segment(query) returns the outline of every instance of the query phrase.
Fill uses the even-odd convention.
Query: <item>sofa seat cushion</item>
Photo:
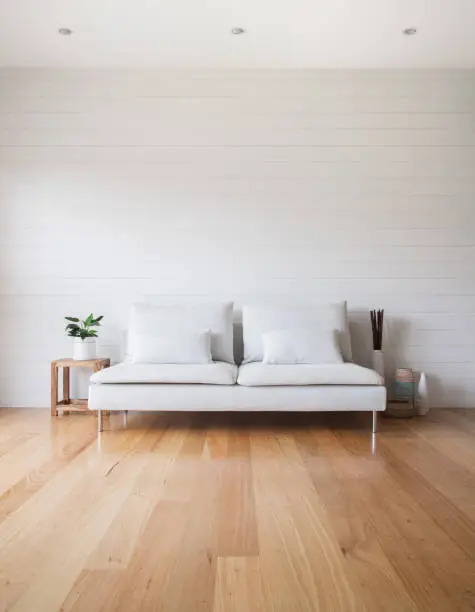
[[[383,379],[375,371],[352,363],[332,364],[268,364],[259,362],[240,365],[237,381],[239,385],[246,386],[293,386],[316,385],[383,385]]]
[[[152,364],[123,362],[95,373],[90,378],[91,383],[107,384],[130,383],[198,384],[221,385],[232,385],[236,383],[237,375],[237,366],[226,362],[213,362],[209,364]]]

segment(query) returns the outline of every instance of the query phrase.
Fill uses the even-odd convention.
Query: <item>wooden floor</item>
[[[0,609],[31,612],[78,611],[256,612],[265,611],[451,611],[475,610],[475,411],[434,411],[426,418],[402,421],[386,420],[372,444],[369,415],[272,415],[182,415],[130,414],[127,429],[118,413],[105,420],[106,430],[98,441],[94,415],[70,415],[51,420],[47,410],[0,410]]]

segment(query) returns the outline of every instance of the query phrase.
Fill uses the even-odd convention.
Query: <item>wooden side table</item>
[[[88,399],[70,399],[70,368],[89,368],[96,372],[105,368],[110,367],[110,359],[106,358],[99,358],[79,361],[67,358],[51,361],[51,416],[57,416],[59,409],[66,410],[70,412],[84,412],[88,410]],[[63,369],[62,375],[63,377],[63,399],[58,402],[58,382],[59,368]]]

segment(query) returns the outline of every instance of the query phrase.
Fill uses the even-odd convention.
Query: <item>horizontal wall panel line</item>
[[[313,144],[284,144],[274,143],[270,145],[265,143],[261,144],[179,144],[166,143],[164,144],[143,144],[139,143],[131,144],[111,144],[107,143],[101,144],[44,144],[4,144],[0,145],[0,149],[33,148],[45,149],[64,148],[75,148],[79,149],[83,148],[98,149],[106,148],[145,149],[213,149],[234,148],[245,149],[274,148],[297,149],[308,149],[322,146],[317,143]],[[450,145],[400,144],[390,144],[391,148],[409,148],[464,149],[475,151],[475,142],[474,144]],[[353,148],[364,149],[381,148],[381,144],[325,144],[325,148]]]

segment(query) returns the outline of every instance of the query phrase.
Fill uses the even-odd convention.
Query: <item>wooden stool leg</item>
[[[57,369],[56,364],[52,364],[51,367],[51,416],[57,416],[58,389],[58,373]]]
[[[70,402],[70,368],[68,367],[64,367],[63,370],[63,400],[66,404]]]

